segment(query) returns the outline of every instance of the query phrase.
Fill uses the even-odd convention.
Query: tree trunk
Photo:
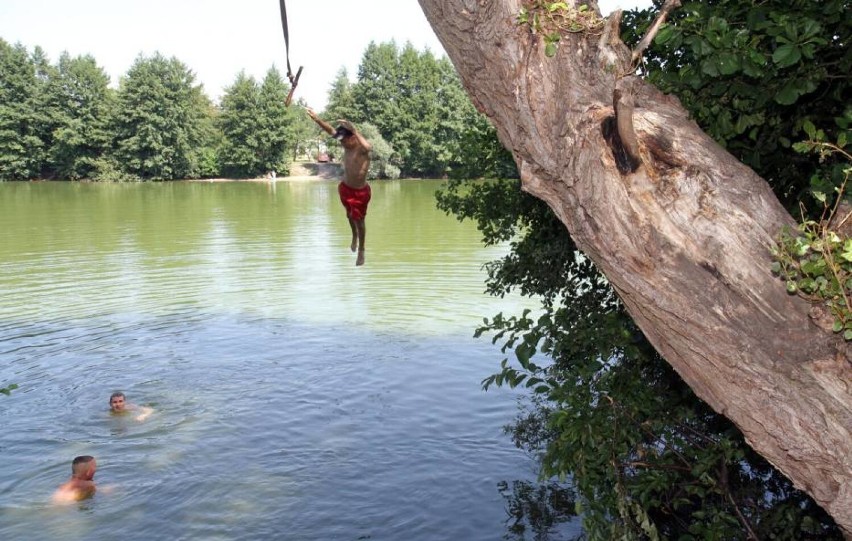
[[[784,283],[772,275],[770,249],[783,226],[795,224],[764,181],[708,137],[691,119],[677,99],[632,76],[631,53],[618,38],[620,11],[591,31],[564,33],[554,57],[546,57],[544,40],[518,21],[522,0],[418,0],[477,108],[491,119],[504,146],[511,150],[519,167],[523,189],[547,202],[565,225],[575,241],[607,277],[644,333],[699,397],[737,424],[750,444],[833,516],[848,538],[852,537],[852,370],[844,340],[825,328],[817,308],[786,292]]]

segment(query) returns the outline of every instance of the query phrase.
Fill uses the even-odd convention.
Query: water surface
[[[501,482],[535,478],[535,465],[501,433],[516,411],[515,396],[507,390],[481,391],[479,381],[496,370],[503,355],[488,340],[471,338],[477,323],[499,311],[518,312],[525,303],[514,298],[494,299],[483,294],[483,263],[500,255],[504,247],[482,248],[475,227],[443,215],[433,204],[438,181],[376,182],[367,221],[367,264],[357,269],[348,247],[350,233],[333,182],[102,184],[0,182],[0,385],[20,384],[10,397],[0,396],[0,539],[253,539],[494,540],[507,535],[506,500],[497,489]],[[99,494],[82,504],[56,508],[47,503],[51,491],[68,477],[71,458],[82,453],[97,456]],[[156,413],[144,423],[107,414],[108,395],[124,389],[130,401],[155,407]]]

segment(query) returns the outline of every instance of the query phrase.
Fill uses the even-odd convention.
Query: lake
[[[517,394],[507,389],[481,390],[480,381],[497,370],[504,355],[486,338],[472,339],[475,326],[498,312],[517,313],[531,302],[516,298],[497,299],[484,295],[484,263],[502,255],[506,247],[483,247],[475,227],[437,211],[433,195],[440,181],[376,181],[367,220],[367,265],[356,268],[349,247],[350,231],[333,182],[272,182],[100,184],[76,183],[0,183],[0,387],[16,382],[21,387],[0,399],[0,539],[103,539],[492,540],[510,537],[506,484],[536,480],[536,464],[502,433],[517,411]],[[98,458],[98,494],[70,507],[49,504],[50,493],[69,477],[71,458],[87,453]],[[108,414],[108,396],[115,390],[124,390],[130,402],[156,410],[145,422]],[[569,523],[550,536],[563,539],[581,530]]]

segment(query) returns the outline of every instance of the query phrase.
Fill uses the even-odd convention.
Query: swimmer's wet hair
[[[126,398],[125,393],[116,391],[118,392],[111,393],[109,400],[111,402],[113,398],[120,397]]]
[[[78,456],[73,459],[72,464],[72,474],[77,472],[79,466],[87,464],[93,460],[94,460],[94,457],[89,455],[81,455],[83,456]]]

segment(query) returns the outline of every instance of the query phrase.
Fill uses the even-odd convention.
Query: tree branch
[[[658,32],[670,12],[681,6],[681,0],[666,0],[666,1],[656,19],[645,35],[633,51],[632,56],[632,61],[634,62],[639,59],[644,51],[650,44]]]

